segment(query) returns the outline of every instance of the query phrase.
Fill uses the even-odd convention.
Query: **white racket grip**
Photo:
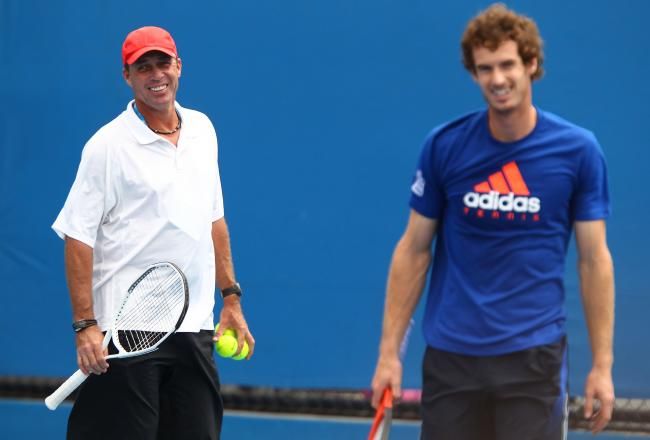
[[[84,374],[81,370],[78,370],[62,384],[50,395],[45,400],[45,404],[50,410],[54,410],[76,389],[87,379],[88,375]]]

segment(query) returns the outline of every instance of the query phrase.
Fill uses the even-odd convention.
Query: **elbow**
[[[582,277],[592,274],[613,274],[614,269],[613,260],[610,253],[607,250],[603,252],[596,252],[586,255],[581,256],[578,261],[578,269]]]

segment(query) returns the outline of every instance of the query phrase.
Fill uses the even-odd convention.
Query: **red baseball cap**
[[[177,49],[174,41],[171,35],[165,30],[159,27],[147,26],[135,30],[128,34],[122,46],[122,60],[123,64],[132,64],[145,53],[151,51],[160,51],[172,57],[177,57]]]

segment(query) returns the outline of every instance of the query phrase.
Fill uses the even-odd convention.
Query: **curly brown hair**
[[[512,40],[517,43],[519,54],[524,64],[528,65],[533,59],[537,58],[537,69],[531,76],[532,81],[541,78],[544,72],[542,65],[544,60],[543,43],[536,24],[531,18],[518,14],[501,3],[495,3],[485,10],[481,12],[469,22],[464,32],[461,42],[464,67],[474,75],[476,67],[473,56],[473,50],[478,47],[484,47],[490,50],[496,50],[500,44],[508,40]]]

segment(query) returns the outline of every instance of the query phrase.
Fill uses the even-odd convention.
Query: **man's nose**
[[[505,84],[506,80],[506,78],[504,74],[499,68],[495,68],[493,72],[492,79],[493,86],[494,85],[501,85]]]
[[[163,78],[164,75],[163,74],[164,70],[158,67],[152,67],[151,72],[151,77],[155,79],[159,79]]]

